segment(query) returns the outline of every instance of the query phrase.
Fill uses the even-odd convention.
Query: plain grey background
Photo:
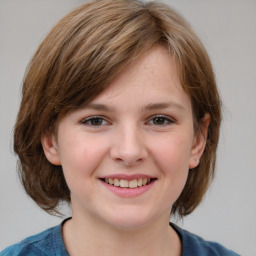
[[[255,165],[256,153],[256,22],[256,0],[217,0],[213,1],[201,0],[165,0],[190,22],[205,45],[211,57],[217,77],[217,81],[224,104],[224,117],[218,154],[217,172],[216,179],[207,194],[203,203],[189,216],[178,223],[183,227],[207,239],[219,242],[245,256],[256,256],[256,169]],[[0,171],[0,249],[47,228],[60,223],[61,219],[48,215],[38,208],[25,193],[19,182],[16,171],[16,158],[12,151],[12,132],[20,100],[21,85],[26,66],[39,44],[50,29],[60,18],[77,6],[86,1],[79,0],[0,0],[0,116],[1,120],[0,131]]]

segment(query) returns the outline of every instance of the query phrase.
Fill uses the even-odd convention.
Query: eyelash
[[[86,118],[81,121],[82,124],[92,126],[99,127],[105,125],[107,125],[109,122],[105,120],[105,118],[101,116],[93,116]],[[101,124],[97,125],[92,124],[93,120],[94,121],[97,120],[101,120]],[[105,122],[103,125],[102,122]]]
[[[169,125],[173,123],[175,123],[175,121],[171,118],[164,115],[155,115],[151,117],[150,117],[149,121],[146,122],[146,124],[154,125],[159,126],[164,126]],[[101,116],[92,116],[87,118],[86,118],[81,121],[82,124],[91,126],[98,127],[104,126],[110,123],[107,121],[106,121],[105,117]],[[155,120],[159,119],[164,122],[161,124],[155,124],[154,121],[157,121]],[[100,121],[100,123],[98,124],[93,124],[92,122],[94,121]],[[152,122],[154,123],[151,123]]]
[[[167,116],[163,115],[155,115],[149,118],[151,119],[146,123],[154,122],[154,120],[158,119],[162,119],[160,120],[164,121],[164,123],[159,125],[159,124],[152,123],[151,125],[162,126],[170,125],[171,124],[176,122],[171,118]]]

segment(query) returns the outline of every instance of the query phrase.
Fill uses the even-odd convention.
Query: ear
[[[199,129],[195,134],[190,156],[189,165],[189,169],[192,169],[198,166],[200,159],[203,154],[205,147],[207,139],[208,128],[210,123],[210,116],[207,112],[204,117],[201,120],[199,124]]]
[[[61,165],[57,144],[57,142],[55,136],[52,134],[47,134],[49,133],[45,134],[41,137],[41,142],[44,152],[45,155],[49,162],[55,165]]]

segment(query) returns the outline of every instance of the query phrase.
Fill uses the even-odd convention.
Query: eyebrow
[[[87,109],[91,109],[101,111],[109,111],[113,110],[113,108],[103,104],[94,103],[90,103],[88,104],[83,108]]]
[[[180,104],[175,102],[165,102],[161,103],[150,103],[146,105],[143,109],[146,110],[157,110],[169,108],[174,108],[178,109],[182,111],[186,111],[184,107]]]
[[[143,107],[143,111],[152,110],[159,110],[169,108],[175,108],[182,111],[186,111],[184,107],[180,104],[175,102],[162,102],[160,103],[150,103]],[[94,103],[90,103],[84,107],[86,108],[84,109],[91,109],[99,111],[113,111],[114,109],[115,108],[102,104]]]

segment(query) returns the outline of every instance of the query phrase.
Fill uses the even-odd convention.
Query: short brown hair
[[[57,122],[69,112],[84,106],[102,92],[115,77],[130,63],[156,45],[162,45],[168,48],[170,55],[175,58],[179,68],[181,84],[191,99],[193,109],[195,129],[199,130],[201,118],[208,112],[211,117],[205,151],[198,166],[189,172],[187,183],[182,193],[172,208],[172,214],[177,214],[182,217],[192,212],[201,201],[214,175],[217,148],[221,118],[221,104],[211,63],[204,47],[187,22],[171,8],[161,3],[153,2],[144,3],[138,0],[101,0],[85,4],[70,13],[60,20],[43,41],[34,55],[29,65],[24,79],[21,103],[14,132],[14,149],[19,157],[19,174],[26,191],[40,207],[50,213],[56,213],[58,204],[63,201],[70,202],[70,191],[65,181],[61,166],[56,166],[49,163],[44,154],[41,143],[42,134],[54,132]]]

